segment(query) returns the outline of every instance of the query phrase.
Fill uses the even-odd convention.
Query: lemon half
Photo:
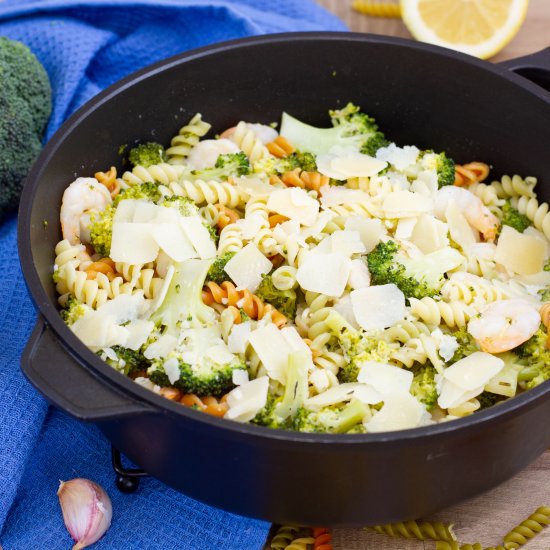
[[[414,37],[418,40],[461,51],[483,59],[493,56],[509,43],[518,31],[525,18],[529,0],[400,0],[403,20]]]

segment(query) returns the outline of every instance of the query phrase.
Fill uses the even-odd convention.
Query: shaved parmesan
[[[351,294],[351,300],[355,317],[359,325],[365,330],[385,329],[404,318],[405,314],[405,298],[403,294],[395,284],[388,284],[386,285],[372,286],[352,291]]]
[[[403,170],[416,163],[420,150],[415,146],[405,146],[401,148],[392,143],[389,146],[380,148],[376,151],[376,158],[387,162],[394,166],[398,170]]]
[[[266,221],[260,213],[254,213],[244,218],[237,220],[237,224],[241,230],[241,235],[243,239],[248,240],[252,240],[262,228],[266,225]]]
[[[474,353],[458,361],[449,367],[444,372],[444,378],[450,381],[456,385],[466,390],[472,390],[480,386],[487,384],[504,366],[503,360],[488,353],[482,352],[474,352]]]
[[[407,191],[394,191],[387,194],[382,204],[382,208],[387,217],[392,218],[399,218],[414,217],[426,212],[433,211],[433,199],[424,195]]]
[[[158,246],[174,261],[179,262],[183,261],[187,259],[197,257],[197,253],[191,243],[182,229],[177,225],[169,223],[159,223],[155,224],[151,224],[151,234]]]
[[[247,121],[246,125],[249,129],[253,131],[256,136],[261,140],[263,144],[266,144],[273,141],[278,137],[278,133],[275,129],[270,126],[264,124],[256,123],[248,123]]]
[[[379,160],[371,156],[353,151],[344,150],[338,151],[334,148],[327,154],[322,154],[317,156],[316,160],[319,172],[329,177],[339,180],[344,180],[354,177],[369,177],[377,174],[387,166],[387,162]]]
[[[163,365],[166,374],[169,380],[172,385],[179,379],[181,375],[178,360],[173,357],[165,361]]]
[[[449,245],[449,241],[447,235],[449,229],[447,224],[428,214],[424,214],[418,218],[410,236],[411,241],[425,254],[438,250]]]
[[[350,230],[357,231],[365,247],[365,253],[371,252],[380,241],[383,236],[387,234],[387,232],[381,220],[374,218],[372,219],[361,216],[351,216],[345,220],[345,229]]]
[[[386,395],[384,399],[384,404],[380,410],[365,424],[367,431],[371,433],[400,430],[414,428],[422,424],[426,423],[426,409],[417,399],[407,392],[397,392],[390,395]]]
[[[232,373],[232,381],[234,385],[239,386],[245,384],[250,381],[249,380],[249,376],[247,371],[243,369],[234,369]]]
[[[154,359],[162,357],[166,357],[170,352],[174,350],[178,342],[178,337],[168,334],[163,334],[158,337],[157,340],[152,343],[146,348],[144,352],[144,356],[148,359]]]
[[[270,271],[273,267],[272,263],[263,255],[254,243],[249,243],[232,257],[227,263],[224,269],[225,271],[239,288],[246,288],[251,292],[255,292],[262,280],[262,276]]]
[[[371,361],[366,361],[361,364],[357,378],[358,382],[367,384],[373,388],[380,394],[384,396],[389,394],[409,391],[413,380],[413,373],[402,368],[383,363]]]
[[[310,197],[304,189],[293,187],[295,188],[277,189],[270,194],[267,204],[269,210],[283,215],[304,225],[309,226],[313,224],[317,218],[319,211],[319,206],[318,201]]]
[[[341,296],[344,291],[346,285],[351,271],[351,261],[342,254],[338,253],[320,254],[322,253],[309,253],[300,266],[297,271],[296,278],[302,289],[320,293],[328,296],[337,297]]]
[[[314,386],[315,390],[319,393],[323,392],[329,387],[330,383],[328,375],[326,369],[316,368],[309,374],[309,382]]]
[[[123,327],[118,326],[114,321],[113,317],[102,314],[98,311],[92,310],[78,319],[70,327],[74,334],[88,347],[95,351],[100,349],[117,345],[125,346],[129,332]]]
[[[180,224],[189,240],[199,255],[200,259],[209,259],[216,256],[216,246],[211,237],[207,229],[203,224],[202,219],[198,216],[191,216],[187,217],[181,217]]]
[[[382,401],[382,396],[372,389],[363,384],[357,383],[342,383],[306,400],[305,403],[307,407],[323,407],[348,401],[355,397],[355,393],[359,390],[363,402],[369,404],[374,404]]]
[[[227,394],[227,403],[229,408],[225,416],[225,418],[241,422],[248,422],[264,407],[267,401],[267,395],[269,384],[269,378],[264,376],[245,383],[237,387]]]
[[[440,394],[438,398],[438,406],[443,409],[452,409],[481,394],[484,390],[484,386],[480,386],[471,390],[466,390],[447,379],[443,379],[441,386]]]
[[[371,197],[364,191],[352,189],[340,186],[331,186],[327,185],[320,188],[321,197],[320,201],[322,206],[328,208],[336,205],[354,203],[371,202]]]
[[[111,317],[115,323],[120,324],[136,319],[146,312],[148,304],[145,300],[142,293],[137,293],[133,294],[121,294],[106,302],[97,309],[97,312],[102,315]]]
[[[246,195],[255,196],[264,196],[269,194],[276,189],[276,188],[269,184],[269,183],[258,177],[248,176],[243,176],[241,177],[234,178],[235,183],[239,189],[243,191]]]
[[[110,254],[111,259],[116,262],[123,262],[133,265],[142,264],[154,261],[159,251],[159,246],[152,235],[152,225],[147,223],[133,223],[122,222],[118,223],[113,223],[112,239]]]
[[[330,252],[339,252],[349,257],[354,254],[361,254],[365,252],[365,247],[360,238],[360,235],[358,231],[348,230],[339,230],[341,231],[336,231],[329,237],[331,246]]]
[[[132,222],[136,208],[137,203],[142,201],[131,199],[125,199],[120,201],[115,211],[113,218],[113,223],[120,222]]]
[[[357,321],[354,314],[350,294],[346,294],[340,299],[339,299],[333,307],[343,318],[355,328],[359,328]]]
[[[250,344],[254,349],[268,373],[269,377],[284,384],[286,382],[286,378],[288,363],[288,356],[292,350],[290,345],[281,332],[274,324],[269,324],[251,332],[249,339]]]
[[[460,245],[462,249],[467,250],[479,241],[479,233],[474,228],[470,226],[467,220],[458,207],[455,202],[451,200],[448,205],[445,211],[444,218],[446,219],[451,237],[456,243]]]
[[[366,263],[361,259],[355,259],[351,261],[351,268],[348,283],[351,288],[356,290],[362,288],[370,286],[370,274],[367,267]]]
[[[413,217],[408,218],[403,218],[399,219],[394,235],[395,239],[410,239],[418,219],[419,218]]]
[[[522,234],[510,226],[504,225],[498,240],[494,260],[509,270],[522,275],[531,275],[542,271],[546,252],[546,244],[539,238],[529,234]]]
[[[233,353],[245,353],[248,344],[251,331],[251,326],[250,322],[245,322],[233,326],[229,335],[228,340],[228,346],[229,350]]]
[[[126,347],[134,351],[140,349],[146,342],[154,328],[154,323],[146,320],[134,320],[124,327],[128,331],[128,335],[126,343]]]

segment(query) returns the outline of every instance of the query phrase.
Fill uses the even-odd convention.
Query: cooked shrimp
[[[68,240],[72,244],[78,244],[80,240],[81,225],[80,222],[83,215],[92,211],[99,212],[104,210],[112,201],[110,193],[106,186],[100,183],[94,178],[78,178],[68,186],[63,195],[60,216],[63,238]]]
[[[188,163],[191,168],[197,170],[201,170],[207,168],[214,167],[219,155],[235,153],[240,151],[239,147],[231,140],[221,138],[223,139],[204,140],[199,142],[191,151],[188,157]]]
[[[262,124],[256,123],[246,123],[247,127],[254,132],[255,135],[265,144],[275,140],[279,136],[276,130],[270,126]],[[221,135],[220,133],[220,138],[226,138],[231,139],[236,130],[236,126],[227,129]]]
[[[489,353],[501,353],[517,347],[533,336],[540,326],[541,318],[536,305],[524,299],[509,299],[494,302],[488,305],[483,311],[480,316],[471,320],[468,324],[468,331],[476,340],[482,350]]]
[[[440,218],[444,217],[447,207],[450,201],[454,201],[470,225],[481,232],[486,241],[493,242],[496,237],[497,230],[500,224],[499,220],[483,203],[481,199],[466,189],[454,186],[445,186],[438,191],[435,202],[435,215]]]

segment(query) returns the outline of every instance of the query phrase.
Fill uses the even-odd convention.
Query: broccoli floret
[[[522,383],[522,386],[528,389],[534,388],[545,381],[550,379],[550,351],[547,346],[548,336],[543,326],[528,340],[516,349],[521,359],[521,363],[525,365],[518,375],[518,381]]]
[[[480,402],[480,409],[484,409],[493,406],[497,404],[503,400],[502,396],[486,391],[485,391],[475,398]]]
[[[455,164],[454,160],[448,157],[445,152],[440,153],[436,153],[430,150],[420,152],[420,163],[423,168],[429,170],[437,170],[438,186],[440,188],[447,185],[453,185],[455,180]]]
[[[282,402],[282,397],[276,397],[272,394],[268,394],[266,404],[250,422],[254,424],[275,429],[293,429],[293,418],[288,418],[284,420],[279,416],[275,414],[276,408]]]
[[[61,312],[61,316],[65,323],[70,326],[78,319],[90,311],[91,311],[91,308],[71,294],[68,298]]]
[[[547,288],[541,289],[538,292],[538,294],[542,302],[545,302],[550,301],[550,287],[545,287]]]
[[[295,163],[295,168],[299,168],[304,171],[309,172],[317,172],[317,166],[315,156],[309,152],[296,151],[287,157],[291,162]]]
[[[369,336],[350,325],[339,313],[332,311],[327,317],[325,322],[330,331],[337,339],[340,346],[344,353],[347,363],[338,373],[338,378],[340,382],[357,382],[357,377],[361,364],[366,361],[375,361],[384,363],[388,361],[390,357],[390,349],[387,343],[383,340],[373,336]]]
[[[236,153],[232,153],[219,155],[217,159],[214,167],[200,170],[193,170],[192,177],[197,178],[211,180],[211,179],[224,180],[231,176],[243,176],[249,174],[251,170],[249,159],[243,151]]]
[[[109,256],[112,239],[112,230],[114,217],[116,210],[115,206],[109,205],[106,209],[101,212],[93,214],[90,217],[91,224],[89,228],[90,236],[90,243],[93,247],[96,253],[104,257]]]
[[[522,214],[516,209],[512,206],[509,200],[506,200],[502,208],[502,217],[501,222],[502,226],[506,225],[511,227],[521,233],[530,226],[532,225],[528,217]]]
[[[162,193],[160,192],[158,184],[153,182],[146,182],[138,185],[134,185],[122,190],[115,198],[112,205],[116,208],[121,201],[126,199],[143,200],[147,200],[156,203],[162,198]]]
[[[265,302],[269,303],[287,317],[287,318],[294,319],[296,312],[297,298],[296,291],[292,289],[284,290],[277,289],[273,284],[272,275],[264,275],[260,284],[256,292],[256,295]]]
[[[233,375],[233,371],[239,369],[246,370],[246,365],[241,361],[237,360],[231,363],[223,365],[218,365],[209,360],[203,359],[198,365],[191,365],[178,358],[179,378],[172,385],[167,375],[163,366],[164,360],[154,360],[153,364],[148,371],[148,377],[153,383],[162,387],[172,386],[177,388],[186,393],[193,393],[199,396],[212,396],[219,397],[234,388],[232,379]],[[174,351],[169,357],[178,357]]]
[[[432,297],[438,294],[445,280],[439,266],[440,255],[446,255],[447,251],[443,250],[434,252],[419,259],[410,259],[400,252],[400,247],[392,240],[379,243],[367,256],[367,261],[372,283],[376,285],[395,284],[404,294],[408,298],[415,298]]]
[[[23,181],[31,166],[41,149],[41,141],[51,110],[51,89],[47,74],[40,63],[26,45],[0,36],[0,209],[0,219],[16,207],[18,203]]]
[[[459,345],[449,363],[454,363],[480,350],[479,346],[473,336],[467,331],[466,327],[463,327],[451,333],[451,334],[457,341]]]
[[[162,386],[173,386],[187,393],[195,393],[202,396],[210,395],[220,396],[233,388],[233,371],[238,370],[246,370],[246,364],[238,357],[229,353],[216,328],[203,327],[194,329],[187,329],[183,340],[176,350],[169,353],[166,358],[155,359],[147,372],[150,379],[156,384]],[[207,353],[212,349],[225,348],[220,354]],[[174,368],[179,376],[175,381],[173,374]]]
[[[146,168],[150,166],[166,162],[166,154],[163,146],[155,142],[146,142],[148,143],[141,144],[129,151],[128,158],[130,162],[133,166],[142,166]]]
[[[185,322],[192,326],[211,325],[215,320],[216,316],[214,310],[202,302],[202,289],[212,260],[189,259],[174,265],[175,272],[163,301],[159,308],[154,312],[150,318],[156,325],[164,327],[166,332],[178,336],[180,332],[181,323]]]
[[[350,430],[363,432],[358,426],[362,421],[368,411],[368,406],[355,398],[345,405],[336,405],[324,407],[317,411],[301,408],[296,417],[293,424],[295,430],[305,432],[328,433],[348,433]]]
[[[358,151],[368,154],[373,155],[377,149],[388,144],[373,118],[360,112],[359,107],[349,103],[346,107],[340,110],[329,111],[330,116],[333,124],[333,128],[317,128],[304,123],[283,112],[281,127],[281,134],[291,143],[301,151],[312,153],[316,155],[328,153],[331,148],[335,146],[351,147]]]
[[[220,284],[231,279],[224,269],[227,263],[235,254],[235,252],[228,252],[218,257],[214,260],[209,269],[206,278],[206,282],[211,281]]]
[[[433,365],[429,362],[427,362],[414,373],[414,376],[410,391],[412,395],[425,405],[428,411],[432,409],[437,403],[438,396],[435,378],[437,372]]]
[[[122,346],[117,345],[111,347],[111,350],[115,352],[117,359],[115,360],[110,357],[105,357],[105,361],[114,368],[128,376],[133,376],[140,372],[145,371],[151,366],[151,361],[146,358],[141,352],[140,350],[132,350]],[[97,352],[102,356],[104,356],[104,352]]]

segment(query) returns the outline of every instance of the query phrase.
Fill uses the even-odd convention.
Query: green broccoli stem
[[[297,412],[304,402],[308,395],[308,366],[309,354],[305,351],[297,351],[289,354],[286,386],[282,401],[276,409],[275,414],[282,420],[295,416]]]
[[[368,412],[368,407],[362,402],[354,398],[341,412],[337,421],[333,427],[333,431],[336,433],[344,433],[348,431],[357,424],[360,423]]]

